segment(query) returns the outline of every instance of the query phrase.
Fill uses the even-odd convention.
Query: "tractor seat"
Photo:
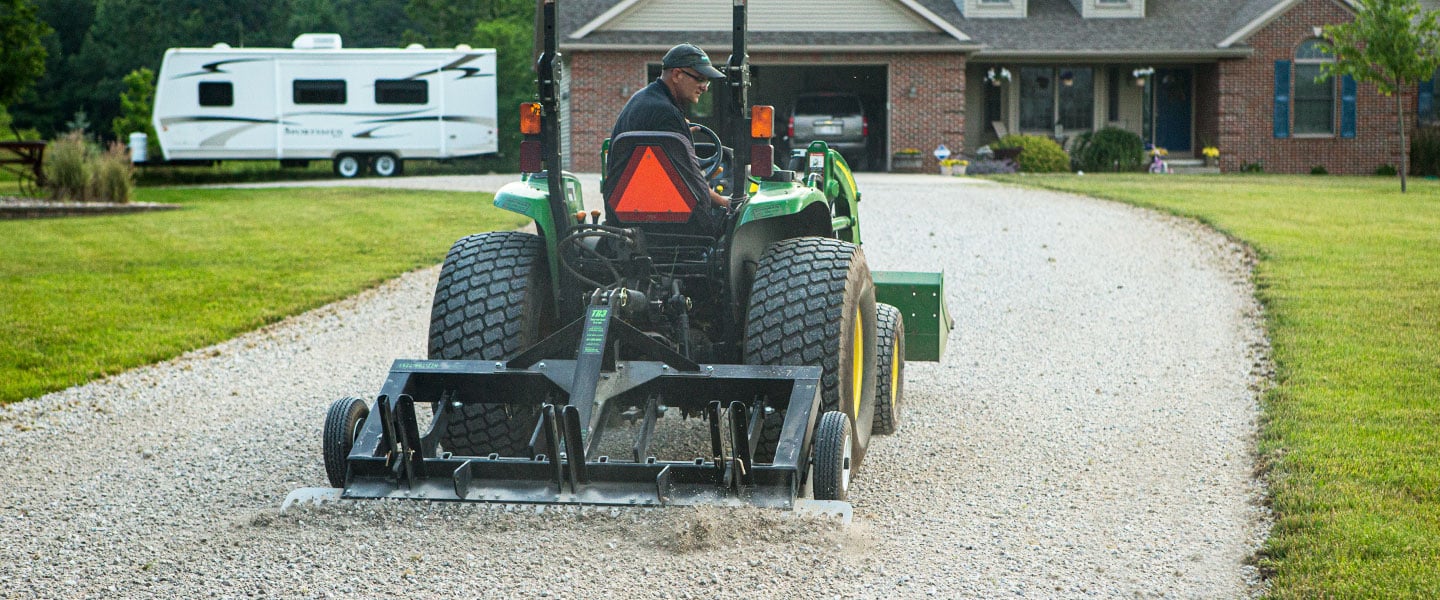
[[[724,219],[710,205],[707,183],[698,164],[691,139],[687,136],[671,132],[651,131],[625,132],[611,140],[601,192],[604,199],[607,223],[628,227],[637,227],[647,232],[660,234],[717,236]]]

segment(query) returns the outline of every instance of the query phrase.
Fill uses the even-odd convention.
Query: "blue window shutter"
[[[1350,75],[1344,75],[1341,79],[1341,102],[1342,100],[1340,138],[1356,138],[1356,82]]]
[[[1426,81],[1419,82],[1417,104],[1417,115],[1421,121],[1435,118],[1434,109],[1434,79]]]
[[[1275,61],[1274,109],[1273,122],[1274,138],[1289,138],[1290,101],[1290,79],[1291,63],[1285,60]]]

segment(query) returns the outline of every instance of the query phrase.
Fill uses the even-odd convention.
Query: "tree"
[[[1324,27],[1323,51],[1336,57],[1334,63],[1323,63],[1319,82],[1334,76],[1348,75],[1357,81],[1373,83],[1381,93],[1395,99],[1400,145],[1399,171],[1402,193],[1406,191],[1406,179],[1408,147],[1405,138],[1405,115],[1402,91],[1430,79],[1440,66],[1440,29],[1435,11],[1424,12],[1416,0],[1356,0],[1356,17],[1352,22]]]
[[[286,26],[288,37],[311,32],[333,32],[341,34],[345,47],[356,48],[383,47],[402,47],[406,39],[406,32],[414,26],[407,14],[404,0],[291,0],[290,12]]]
[[[521,138],[519,120],[519,104],[535,97],[535,77],[532,58],[534,34],[531,15],[520,15],[504,19],[482,21],[475,27],[471,43],[478,48],[496,48],[496,69],[498,140],[501,158],[495,168],[518,169],[518,149]]]
[[[417,28],[406,36],[412,40],[432,46],[450,46],[469,40],[476,26],[483,23],[496,21],[517,22],[526,19],[523,23],[527,28],[533,28],[533,17],[536,4],[534,0],[475,0],[468,2],[454,2],[450,0],[410,0],[405,10]]]
[[[148,68],[142,67],[129,73],[123,80],[125,90],[120,95],[121,114],[112,121],[112,132],[117,140],[125,142],[131,132],[144,132],[147,136],[147,149],[149,160],[159,160],[161,155],[158,140],[151,117],[156,89],[154,72]]]
[[[51,33],[50,27],[37,19],[37,8],[28,0],[0,0],[0,56],[5,57],[0,63],[0,105],[8,105],[16,101],[43,74],[47,52],[41,38]]]

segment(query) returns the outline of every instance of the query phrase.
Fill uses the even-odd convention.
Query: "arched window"
[[[1321,51],[1321,42],[1317,38],[1304,41],[1297,47],[1294,64],[1293,127],[1294,134],[1333,134],[1335,130],[1335,113],[1336,77],[1317,83],[1316,79],[1321,75],[1321,64],[1334,62],[1334,57]]]

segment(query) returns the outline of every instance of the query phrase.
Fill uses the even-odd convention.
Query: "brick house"
[[[935,165],[928,152],[940,144],[969,153],[1006,132],[1042,133],[1066,144],[1080,133],[1110,126],[1131,130],[1177,157],[1199,157],[1202,145],[1218,146],[1224,172],[1255,164],[1268,172],[1307,173],[1317,165],[1332,173],[1369,174],[1382,164],[1398,164],[1395,99],[1380,96],[1372,86],[1334,79],[1313,83],[1325,58],[1315,47],[1319,26],[1351,20],[1353,7],[1343,0],[749,0],[749,51],[753,76],[751,103],[774,105],[782,121],[797,94],[811,90],[859,94],[869,121],[868,160],[856,169],[888,170],[895,150],[922,149],[930,171]],[[730,54],[730,3],[716,0],[568,0],[560,4],[560,47],[566,61],[566,141],[571,169],[598,171],[600,145],[628,96],[658,76],[660,55],[676,42],[702,45],[718,64]],[[1433,118],[1432,87],[1427,83],[1402,95],[1411,129],[1419,118]],[[692,120],[717,126],[712,93],[693,110]]]

